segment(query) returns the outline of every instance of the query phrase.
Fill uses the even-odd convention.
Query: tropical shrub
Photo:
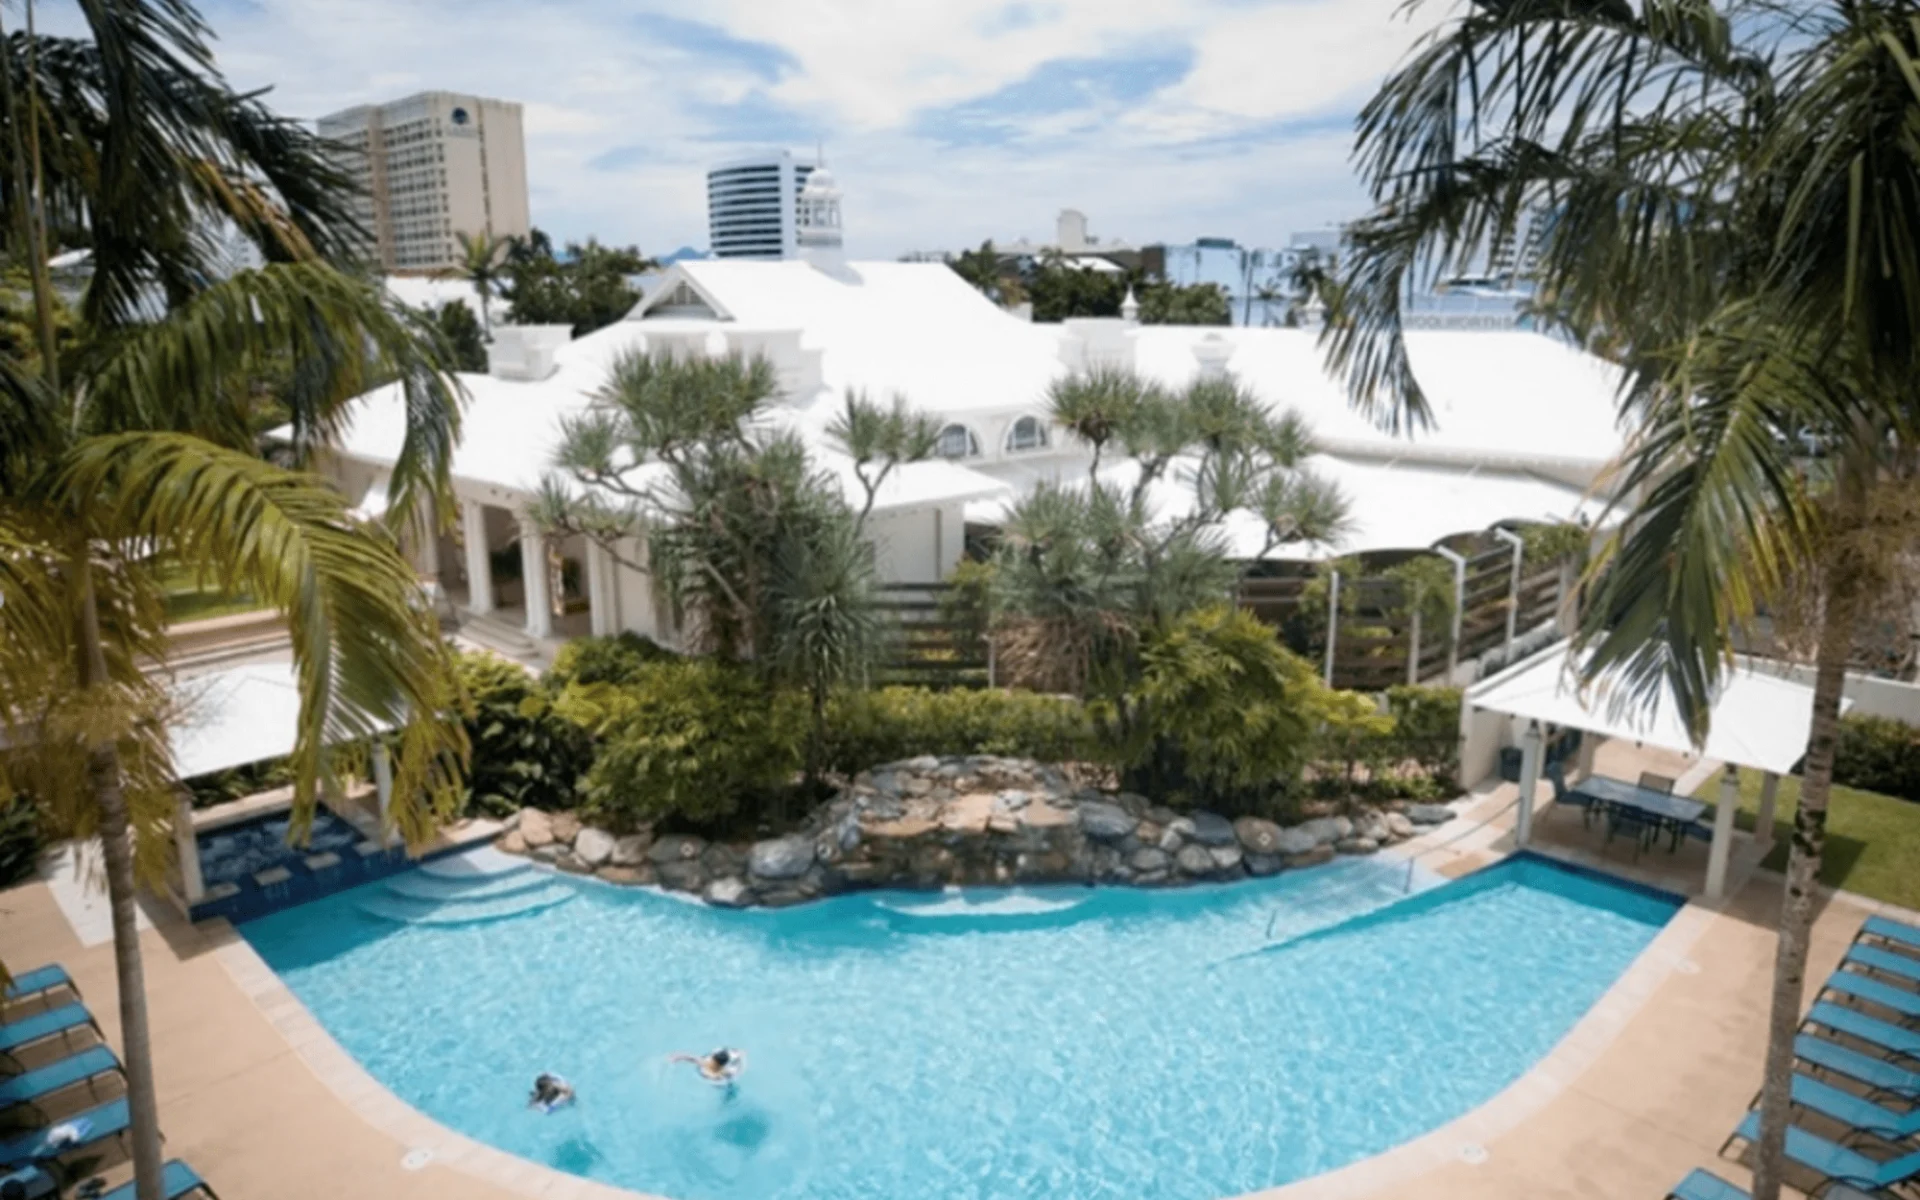
[[[1115,700],[1093,704],[1126,785],[1166,803],[1205,806],[1228,814],[1276,812],[1311,754],[1328,705],[1328,693],[1310,666],[1280,643],[1273,629],[1243,611],[1217,606],[1186,614],[1143,639],[1139,681]]]
[[[30,800],[20,794],[0,798],[0,887],[6,887],[34,876],[42,842],[37,810]]]
[[[615,636],[576,638],[566,643],[559,652],[547,676],[548,686],[557,690],[571,683],[590,684],[602,683],[625,684],[639,678],[644,668],[656,663],[675,659],[679,656],[642,635],[631,632],[623,632]]]
[[[287,757],[282,757],[206,774],[182,781],[190,796],[194,809],[207,808],[241,799],[254,794],[290,785],[294,780]]]
[[[1914,801],[1920,801],[1920,730],[1896,720],[1869,716],[1849,715],[1842,718],[1834,770],[1835,783]]]
[[[595,818],[617,829],[650,822],[671,821],[697,827],[715,825],[742,813],[769,811],[778,819],[800,766],[807,725],[804,703],[796,696],[775,691],[756,673],[741,666],[691,659],[655,663],[638,670],[626,684],[572,684],[558,700],[560,710],[589,723],[600,742],[599,753],[583,784],[587,809]]]
[[[581,726],[558,713],[547,690],[521,667],[489,654],[473,653],[461,655],[457,669],[466,695],[460,714],[472,749],[467,791],[470,809],[498,817],[525,807],[554,810],[571,807],[576,802],[578,781],[593,762],[592,738]]]
[[[1426,686],[1399,686],[1388,689],[1386,694],[1388,711],[1393,720],[1392,739],[1394,757],[1403,762],[1415,762],[1431,779],[1449,785],[1457,772],[1462,694],[1459,688]]]
[[[827,769],[850,775],[879,763],[923,755],[991,754],[1051,761],[1086,759],[1092,754],[1091,730],[1084,707],[1075,699],[1019,690],[933,690],[914,686],[838,693],[828,708]]]

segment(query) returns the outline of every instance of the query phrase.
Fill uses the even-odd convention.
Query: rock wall
[[[1321,816],[1287,828],[1252,816],[1233,820],[1206,811],[1177,813],[1140,796],[1079,787],[1059,766],[993,756],[927,757],[882,765],[860,775],[834,799],[818,807],[798,833],[748,844],[723,844],[685,835],[615,837],[568,814],[523,810],[497,842],[500,849],[617,883],[659,885],[726,906],[784,906],[852,889],[1074,882],[1160,886],[1257,876],[1326,862],[1338,854],[1368,854],[1455,815],[1444,804],[1392,806],[1354,816]]]

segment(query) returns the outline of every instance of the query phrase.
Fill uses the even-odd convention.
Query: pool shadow
[[[577,1135],[568,1138],[555,1146],[549,1157],[549,1164],[556,1169],[577,1175],[589,1176],[595,1167],[604,1161],[604,1156],[591,1141],[583,1136]]]

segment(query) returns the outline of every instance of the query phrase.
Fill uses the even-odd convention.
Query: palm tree
[[[12,33],[0,50],[0,100],[8,117],[0,184],[5,254],[27,268],[36,317],[32,352],[0,355],[0,706],[12,728],[4,778],[81,836],[100,836],[112,915],[134,1164],[140,1200],[161,1195],[160,1139],[135,906],[136,881],[163,866],[172,771],[162,733],[163,700],[137,663],[163,647],[158,569],[180,567],[264,598],[287,617],[303,704],[295,751],[296,813],[310,817],[317,788],[341,769],[335,744],[398,726],[394,811],[402,832],[418,843],[456,796],[465,742],[445,713],[455,689],[446,651],[429,625],[414,576],[391,535],[351,520],[340,497],[314,477],[265,463],[254,450],[252,379],[270,363],[298,363],[283,392],[297,452],[322,444],[344,418],[347,399],[385,380],[405,391],[410,424],[394,475],[394,529],[415,518],[444,487],[458,401],[411,318],[325,260],[355,245],[345,182],[314,137],[228,86],[212,71],[204,24],[188,4],[105,0],[83,6],[90,40]],[[92,248],[93,273],[64,339],[46,263],[53,239],[71,232]],[[270,265],[217,283],[206,227],[228,221],[261,248]]]
[[[931,458],[938,444],[940,425],[930,417],[908,411],[904,397],[896,395],[888,409],[881,409],[863,394],[849,389],[845,397],[843,410],[827,428],[827,435],[852,461],[855,475],[864,492],[863,504],[855,515],[854,533],[862,532],[884,481],[899,466]]]
[[[1920,106],[1912,81],[1920,40],[1908,5],[1891,0],[1831,0],[1788,7],[1761,0],[1649,0],[1642,4],[1481,1],[1443,24],[1384,85],[1360,117],[1358,155],[1375,202],[1339,271],[1325,345],[1359,405],[1393,428],[1431,421],[1402,339],[1402,299],[1430,279],[1474,269],[1533,212],[1545,216],[1532,277],[1544,312],[1582,344],[1606,350],[1625,370],[1624,409],[1637,425],[1617,481],[1627,519],[1595,561],[1581,634],[1590,673],[1619,672],[1642,702],[1670,689],[1699,736],[1737,633],[1764,603],[1807,598],[1816,668],[1812,723],[1780,925],[1753,1195],[1778,1197],[1797,1026],[1845,668],[1863,607],[1885,580],[1912,525],[1915,434],[1909,390],[1920,360],[1920,161],[1898,149]],[[1800,449],[1810,431],[1823,452],[1813,458]]]
[[[488,231],[475,234],[459,232],[455,235],[461,250],[461,260],[457,265],[442,272],[440,277],[463,279],[471,284],[477,296],[484,336],[491,341],[490,304],[507,273],[506,267],[518,244],[518,239],[511,237],[497,238]]]

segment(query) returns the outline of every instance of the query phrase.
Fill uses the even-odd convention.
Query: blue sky
[[[1361,202],[1347,163],[1352,117],[1367,95],[1446,5],[1436,0],[1409,21],[1394,0],[675,0],[207,0],[222,69],[241,87],[273,86],[272,104],[299,117],[439,87],[523,102],[534,221],[562,239],[593,234],[660,252],[705,241],[703,169],[713,162],[764,148],[824,149],[844,189],[849,250],[868,257],[1049,235],[1059,208],[1085,210],[1096,235],[1142,243],[1216,235],[1261,245],[1356,214]]]

